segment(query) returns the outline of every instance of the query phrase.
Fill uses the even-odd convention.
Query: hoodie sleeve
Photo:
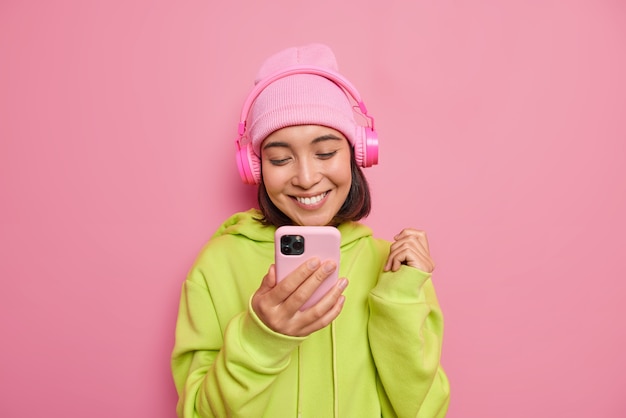
[[[443,318],[429,273],[403,265],[398,272],[382,272],[377,285],[370,293],[369,302],[371,314],[368,327],[370,344],[379,377],[379,395],[384,417],[445,417],[449,402],[449,382],[440,364],[443,333]]]
[[[272,385],[276,378],[289,364],[291,352],[300,344],[301,339],[278,334],[266,327],[254,313],[249,305],[226,323],[224,331],[209,291],[204,282],[201,271],[193,270],[183,286],[176,329],[176,341],[172,357],[172,371],[179,398],[176,412],[180,418],[211,417],[246,417],[253,416],[264,410],[270,397]],[[230,302],[221,299],[220,304]]]

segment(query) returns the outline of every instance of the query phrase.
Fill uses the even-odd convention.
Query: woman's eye
[[[279,166],[285,165],[289,160],[289,158],[285,158],[281,159],[271,159],[269,160],[272,165]]]
[[[337,152],[338,151],[332,151],[334,152],[324,153],[319,153],[317,154],[318,158],[323,159],[328,159],[333,157]]]

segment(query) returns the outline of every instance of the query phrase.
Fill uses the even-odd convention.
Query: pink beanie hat
[[[258,96],[251,107],[248,118],[250,125],[248,134],[253,146],[254,153],[259,157],[261,144],[268,135],[281,128],[297,125],[320,125],[329,127],[342,132],[354,147],[356,139],[358,126],[354,118],[354,111],[348,95],[341,87],[325,77],[312,74],[295,74],[278,79],[267,86]],[[261,67],[256,77],[255,84],[272,75],[288,67],[299,65],[319,67],[334,73],[338,71],[336,59],[331,49],[324,44],[310,44],[305,46],[288,48],[268,58]]]

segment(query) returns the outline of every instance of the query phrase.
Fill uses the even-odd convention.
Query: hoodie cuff
[[[422,286],[425,282],[431,278],[431,274],[415,268],[407,266],[401,266],[399,270],[395,272],[390,271],[381,273],[377,285],[371,292],[372,295],[391,302],[400,303],[409,303],[414,302],[420,298]]]
[[[278,333],[272,330],[263,323],[253,310],[249,301],[247,311],[244,315],[240,328],[240,333],[242,348],[259,364],[268,367],[276,367],[283,362],[287,362],[291,353],[307,338],[305,337],[294,337]]]

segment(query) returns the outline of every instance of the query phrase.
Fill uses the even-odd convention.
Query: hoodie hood
[[[263,225],[259,220],[263,217],[260,211],[256,209],[251,209],[247,211],[236,213],[230,217],[217,229],[212,238],[214,239],[221,236],[230,235],[240,235],[257,242],[274,242],[274,234],[276,227],[269,225]]]
[[[218,228],[213,237],[214,238],[225,235],[240,235],[257,242],[274,242],[274,235],[276,227],[271,225],[265,226],[258,220],[262,218],[261,212],[257,209],[251,209],[247,211],[236,213],[229,218]],[[338,226],[341,236],[341,248],[347,246],[362,238],[367,237],[372,235],[372,231],[368,226],[355,222],[346,222]]]

